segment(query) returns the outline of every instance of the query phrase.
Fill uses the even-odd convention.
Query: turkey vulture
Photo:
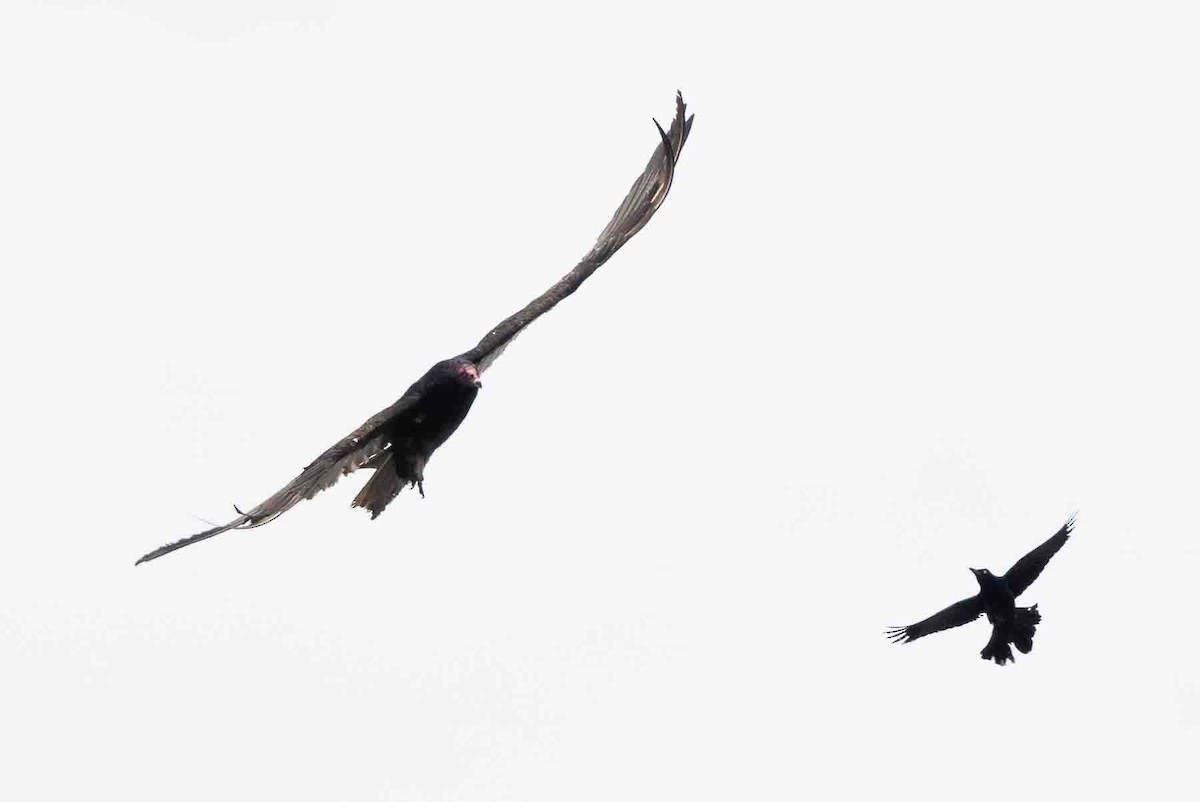
[[[352,506],[366,508],[375,519],[405,486],[416,486],[423,497],[424,469],[433,452],[452,435],[469,411],[481,386],[480,377],[520,331],[568,296],[646,224],[665,200],[670,188],[679,154],[690,132],[693,117],[685,117],[686,106],[678,93],[674,120],[667,132],[655,121],[661,140],[646,166],[591,249],[574,268],[532,302],[494,327],[470,350],[434,365],[397,400],[316,458],[297,477],[260,504],[244,512],[234,507],[238,514],[232,521],[157,548],[138,559],[136,565],[232,529],[250,529],[270,522],[300,502],[335,484],[342,476],[363,468],[375,472],[354,499]]]
[[[1050,560],[1067,541],[1074,528],[1076,516],[1072,515],[1054,535],[1020,559],[1002,576],[996,576],[987,569],[971,569],[980,588],[979,594],[962,600],[915,624],[887,630],[886,635],[895,643],[910,642],[926,635],[967,624],[985,613],[993,628],[991,638],[981,653],[982,658],[1003,665],[1014,659],[1009,645],[1013,643],[1022,654],[1030,653],[1036,628],[1041,619],[1036,604],[1029,608],[1015,606],[1015,601],[1039,576]]]

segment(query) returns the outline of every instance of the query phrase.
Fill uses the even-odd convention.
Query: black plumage
[[[1014,644],[1023,655],[1031,652],[1034,634],[1041,618],[1036,604],[1030,607],[1017,607],[1015,601],[1040,575],[1050,560],[1067,541],[1074,528],[1076,518],[1073,514],[1054,535],[1020,559],[1002,576],[993,575],[988,569],[971,569],[981,590],[976,595],[960,601],[913,625],[891,628],[886,633],[893,642],[906,643],[933,633],[967,624],[985,614],[992,627],[991,637],[981,653],[982,658],[1004,665],[1014,659],[1010,646]]]
[[[677,93],[675,115],[668,132],[655,122],[661,140],[646,166],[591,249],[575,267],[536,299],[489,331],[473,348],[458,356],[435,364],[396,401],[317,457],[298,476],[266,500],[227,523],[162,546],[138,559],[139,564],[232,529],[249,529],[270,522],[298,503],[335,484],[342,476],[363,468],[376,471],[352,502],[354,506],[369,509],[374,519],[405,486],[417,486],[423,497],[424,469],[433,452],[453,434],[469,411],[481,386],[480,376],[523,329],[568,296],[644,226],[662,204],[671,188],[676,163],[692,124],[681,95]]]

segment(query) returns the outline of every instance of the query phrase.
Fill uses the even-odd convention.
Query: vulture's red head
[[[479,372],[475,364],[467,361],[460,361],[455,366],[455,376],[463,383],[478,389],[482,387]]]

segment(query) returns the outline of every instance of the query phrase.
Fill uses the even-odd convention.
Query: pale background
[[[1199,25],[1191,3],[832,3],[800,7],[609,2],[580,5],[114,1],[6,3],[0,15],[0,255],[4,268],[4,537],[0,568],[0,796],[5,799],[292,800],[935,799],[1193,798],[1200,733],[1196,496],[1200,481],[1195,297],[1200,205]],[[670,197],[654,221],[572,298],[526,332],[489,373],[471,417],[429,466],[426,500],[406,493],[376,522],[347,505],[365,477],[355,476],[264,529],[232,533],[134,570],[139,554],[262,499],[328,445],[395,398],[434,361],[459,352],[568,269],[589,246],[658,142],[649,117],[668,121],[677,87],[698,115]],[[972,592],[971,565],[1003,570],[1079,508],[1078,532],[1025,598],[1045,614],[1032,654],[1002,669],[977,657],[988,635],[983,622],[899,648],[882,636]]]

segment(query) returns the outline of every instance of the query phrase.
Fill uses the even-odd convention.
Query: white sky
[[[1190,506],[1200,482],[1195,310],[1200,171],[1198,12],[1191,3],[848,3],[703,7],[615,0],[587,5],[125,0],[5,4],[0,14],[0,188],[6,521],[0,572],[0,798],[369,800],[845,799],[918,794],[927,799],[1191,798],[1200,736],[1200,650],[1196,635],[1197,528]],[[324,448],[393,400],[434,361],[459,352],[572,266],[603,226],[658,141],[649,117],[668,120],[679,87],[697,116],[672,194],[653,222],[578,293],[524,334],[491,370],[470,418],[429,465],[426,500],[404,493],[378,521],[348,507],[358,475],[261,530],[230,533],[134,570],[136,556],[268,495]],[[1023,599],[1044,613],[1033,653],[1002,669],[981,660],[983,622],[898,648],[882,636],[972,592],[969,565],[1004,570],[1080,508],[1077,534]]]

